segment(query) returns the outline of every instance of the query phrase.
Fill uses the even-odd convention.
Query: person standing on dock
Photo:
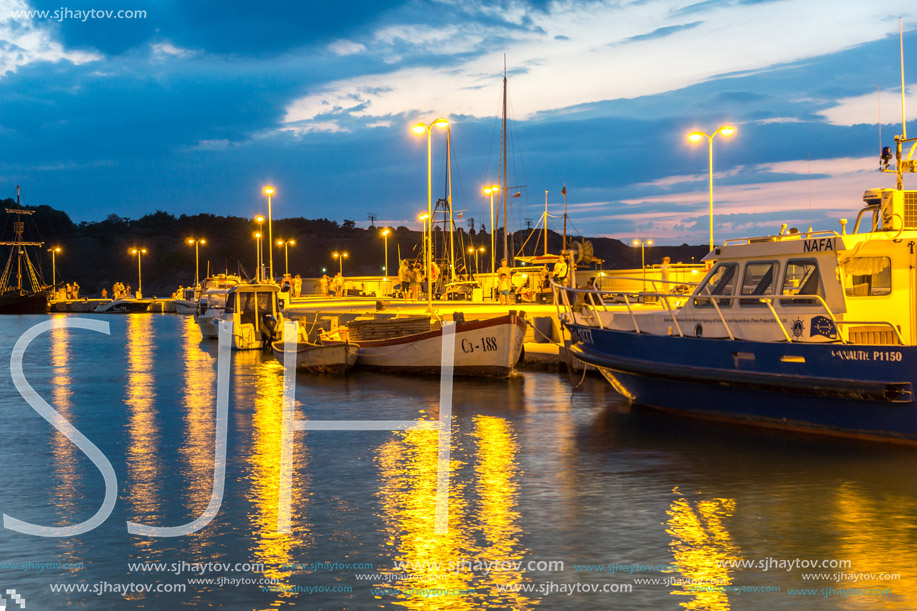
[[[420,300],[420,290],[423,280],[423,273],[421,265],[418,262],[414,267],[410,280],[411,299],[415,301]]]
[[[298,298],[301,296],[302,284],[303,283],[302,278],[300,274],[296,274],[296,275],[293,281],[293,297]],[[327,276],[323,276],[323,278],[327,278]],[[325,291],[328,289],[326,287]]]
[[[668,293],[670,285],[667,283],[670,279],[670,267],[671,261],[670,257],[667,256],[663,258],[662,263],[660,267],[661,278],[662,282],[662,288],[661,292]]]
[[[568,267],[566,261],[562,258],[557,261],[554,266],[552,278],[555,284],[565,285],[568,273]]]
[[[323,274],[320,280],[320,288],[323,299],[329,297],[330,283],[330,279],[328,275],[323,273]]]
[[[401,260],[399,271],[399,289],[403,299],[408,300],[409,295],[412,273],[407,260]]]
[[[336,297],[343,297],[344,287],[344,280],[342,275],[339,271],[335,276],[333,280],[333,287]]]
[[[498,280],[499,302],[502,305],[509,305],[509,294],[512,288],[512,269],[508,266],[508,262],[506,258],[502,258],[500,268],[496,271],[496,276]]]

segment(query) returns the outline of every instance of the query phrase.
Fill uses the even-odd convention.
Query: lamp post
[[[257,215],[254,220],[259,224],[259,229],[255,236],[257,239],[258,252],[257,250],[257,270],[256,279],[259,283],[263,281],[263,249],[261,243],[261,239],[264,234],[263,229],[263,224],[265,220],[264,215]]]
[[[709,181],[709,208],[710,230],[710,250],[712,251],[714,247],[713,228],[713,139],[719,134],[729,137],[736,131],[733,126],[725,125],[720,127],[711,134],[699,131],[688,134],[688,140],[694,143],[700,142],[704,138],[708,138],[708,159]]]
[[[491,249],[491,273],[495,273],[495,252],[494,203],[494,194],[498,193],[501,188],[497,185],[492,185],[483,189],[484,193],[490,196],[490,227]]]
[[[52,261],[52,286],[56,285],[56,259],[55,254],[61,252],[61,247],[54,247],[48,250],[48,252],[51,253]]]
[[[647,291],[646,290],[646,280],[645,257],[645,247],[653,245],[653,240],[638,240],[634,239],[632,245],[636,247],[639,246],[641,249],[641,264],[643,280],[643,292]]]
[[[132,254],[136,254],[138,258],[138,288],[135,295],[137,299],[142,299],[142,285],[141,262],[141,255],[147,253],[147,250],[144,248],[132,248],[128,251]]]
[[[415,134],[422,135],[426,132],[427,140],[427,187],[428,203],[427,216],[432,221],[433,212],[432,209],[432,142],[431,138],[433,126],[444,128],[448,126],[448,121],[441,118],[428,125],[424,123],[417,124],[411,129]],[[432,222],[429,222],[430,235],[427,241],[426,260],[426,271],[425,275],[428,281],[428,289],[427,293],[428,301],[428,306],[432,311],[432,282],[429,281],[431,276],[432,250]]]
[[[384,289],[384,283],[387,282],[388,276],[388,267],[387,263],[388,261],[387,240],[387,236],[391,233],[390,229],[386,228],[381,231],[384,241],[384,270],[383,291]]]
[[[263,192],[267,195],[268,201],[268,241],[269,243],[273,242],[272,237],[272,217],[271,206],[272,196],[275,192],[275,189],[269,185],[263,188]],[[269,267],[270,281],[274,282],[272,248],[269,251]]]
[[[288,248],[290,244],[295,246],[296,242],[292,239],[288,240],[279,239],[276,243],[278,247],[283,247],[285,251],[285,275],[289,275],[288,262]]]
[[[199,285],[199,245],[206,244],[206,239],[200,239],[191,237],[186,240],[187,244],[195,246],[195,257],[196,263],[195,270],[195,285]]]
[[[256,241],[256,282],[261,282],[261,276],[262,254],[261,241],[262,235],[260,232],[256,232],[252,234]]]
[[[348,257],[348,252],[337,253],[339,252],[334,252],[332,257],[339,260],[339,272],[343,278],[343,259]]]
[[[479,252],[482,253],[486,250],[483,246],[478,248],[470,247],[468,248],[468,252],[474,254],[475,262],[475,273],[478,274],[478,256]]]

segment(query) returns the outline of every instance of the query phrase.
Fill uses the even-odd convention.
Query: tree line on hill
[[[260,227],[251,219],[205,213],[177,216],[160,210],[133,220],[112,213],[102,221],[74,223],[66,213],[46,205],[22,207],[34,211],[26,240],[44,242],[44,246],[33,253],[46,283],[51,283],[51,247],[61,247],[56,259],[57,283],[79,282],[82,295],[95,295],[119,281],[136,287],[138,276],[138,258],[129,252],[131,248],[147,249],[140,259],[144,296],[168,296],[180,285],[193,285],[195,273],[195,248],[186,241],[191,238],[207,240],[199,248],[200,276],[225,272],[251,277],[255,274],[257,250],[254,234]],[[386,260],[385,243],[379,227],[360,228],[350,219],[340,223],[328,219],[285,218],[272,220],[273,240],[296,240],[287,248],[290,273],[310,277],[336,273],[342,267],[345,276],[382,275]],[[422,233],[402,226],[393,228],[387,240],[390,275],[397,273],[398,259],[422,259]],[[640,267],[640,252],[617,239],[589,238],[605,269]],[[475,263],[467,248],[490,247],[489,232],[457,228],[454,238],[458,271],[474,272]],[[664,256],[670,256],[673,262],[699,260],[707,251],[706,247],[685,245],[674,247],[647,247],[646,264],[658,264]],[[286,249],[272,244],[274,276],[283,275],[286,265]],[[434,227],[434,242],[441,258],[449,241],[438,225]],[[549,230],[548,247],[551,253],[560,252],[563,236]],[[519,230],[513,235],[516,248],[530,237],[530,230]],[[481,272],[490,270],[490,252],[479,257],[478,265]],[[525,254],[535,254],[537,234],[526,243]],[[497,231],[497,263],[503,250],[502,232]],[[2,239],[12,239],[8,216]],[[262,245],[265,264],[269,261],[267,237]],[[15,208],[15,199],[6,199],[3,208]],[[344,259],[332,257],[335,252],[348,254]],[[567,236],[568,243],[583,237]],[[543,252],[543,243],[537,244],[538,252]]]

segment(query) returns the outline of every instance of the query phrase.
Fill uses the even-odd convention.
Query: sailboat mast
[[[448,186],[448,195],[447,193],[449,213],[450,267],[451,272],[450,277],[452,282],[456,281],[454,242],[454,228],[455,226],[453,212],[452,183],[452,171],[451,154],[452,150],[451,143],[451,126],[447,125],[447,164]]]
[[[503,200],[503,220],[504,226],[503,231],[504,235],[503,256],[509,263],[508,222],[509,218],[507,213],[508,209],[507,178],[507,135],[506,131],[507,109],[507,87],[506,64],[506,56],[504,55],[503,105],[502,112],[503,178],[502,192]]]
[[[545,202],[544,225],[544,253],[546,257],[548,254],[548,235],[547,231],[548,213],[548,190],[545,190]]]

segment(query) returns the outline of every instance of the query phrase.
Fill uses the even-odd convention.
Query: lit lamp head
[[[192,245],[196,242],[195,241],[193,238],[188,238],[186,241],[187,244]]]
[[[700,142],[704,138],[708,136],[702,132],[693,132],[688,135],[688,140],[694,143]]]
[[[381,235],[383,236],[387,236],[391,233],[390,229],[386,228],[381,231]]]
[[[636,239],[632,241],[632,245],[636,247],[636,246],[640,246],[641,244],[640,240],[636,240]]]
[[[255,232],[254,234],[253,232],[253,237],[257,239],[262,237],[260,232]]]
[[[429,219],[430,215],[426,213],[421,213],[423,214],[418,215],[418,220],[425,222]]]
[[[498,185],[491,185],[493,186],[485,187],[483,190],[484,193],[488,195],[499,192],[500,188]]]
[[[276,243],[277,245],[283,247],[285,243],[282,239],[278,239]]]
[[[443,118],[438,118],[431,124],[434,126],[438,127],[442,129],[445,129],[449,124],[447,120]]]
[[[412,126],[412,132],[418,135],[421,135],[427,132],[429,128],[428,128],[426,124],[420,123]]]
[[[61,252],[61,248],[59,247],[55,247],[51,249],[49,249],[49,253],[50,252],[58,253]]]
[[[258,223],[260,224],[264,222],[265,218],[261,215],[257,215],[254,220]]]
[[[268,185],[263,188],[263,193],[270,196],[271,195],[275,193],[275,190],[273,186]]]
[[[735,133],[736,129],[732,126],[727,125],[720,128],[718,131],[725,136],[730,136]]]

